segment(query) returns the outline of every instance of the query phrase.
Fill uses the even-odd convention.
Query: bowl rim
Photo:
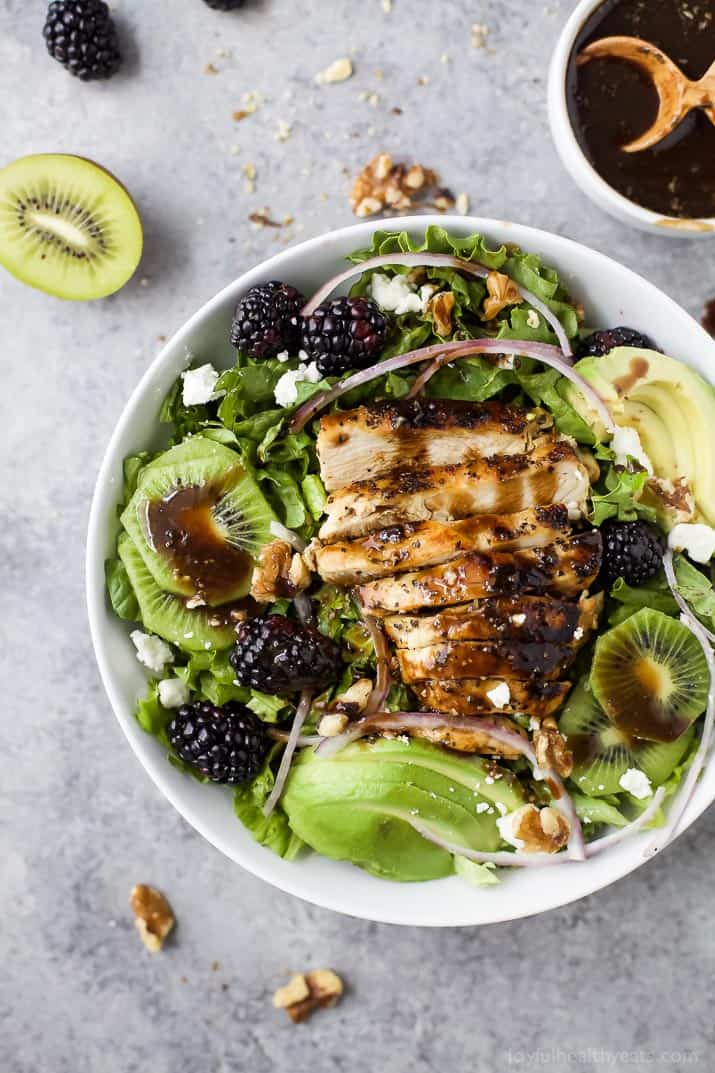
[[[116,493],[110,495],[111,473],[120,458],[119,448],[136,410],[158,372],[177,364],[177,352],[187,353],[186,341],[196,326],[209,319],[229,298],[233,303],[244,289],[264,279],[274,278],[284,258],[297,255],[308,258],[322,247],[349,238],[356,249],[377,230],[389,227],[392,221],[379,219],[348,225],[284,249],[240,275],[200,307],[165,344],[149,364],[126,403],[112,433],[98,471],[89,514],[85,562],[87,611],[92,642],[101,678],[115,716],[137,759],[160,791],[188,823],[220,852],[255,876],[289,894],[333,911],[382,923],[435,927],[471,926],[515,920],[558,908],[609,886],[647,862],[638,854],[627,855],[621,851],[633,845],[646,845],[649,835],[641,833],[583,866],[596,865],[576,891],[565,892],[556,874],[572,866],[568,863],[548,869],[553,879],[548,897],[515,911],[500,909],[500,900],[490,903],[489,912],[443,913],[436,895],[427,910],[400,912],[385,908],[363,912],[314,881],[302,882],[302,870],[291,862],[281,874],[272,866],[275,854],[251,841],[251,848],[262,853],[243,853],[201,818],[170,781],[171,766],[153,738],[142,731],[120,694],[112,666],[103,618],[107,611],[104,572],[109,503],[116,503]],[[606,255],[555,233],[503,220],[453,215],[398,217],[393,224],[401,230],[423,230],[430,225],[501,235],[511,229],[519,230],[520,244],[538,251],[543,240],[599,260],[637,279],[661,304],[689,321],[705,345],[715,349],[708,334],[682,307],[653,284]],[[715,799],[715,789],[711,796],[694,794],[684,815],[676,837],[683,833]],[[409,885],[435,889],[435,885],[452,879]],[[343,864],[318,857],[329,865]],[[380,880],[392,888],[404,886]]]
[[[715,236],[715,217],[685,218],[659,214],[622,195],[601,176],[588,159],[576,138],[569,112],[566,92],[568,67],[575,41],[585,22],[607,0],[580,0],[562,28],[552,55],[548,75],[548,111],[553,140],[563,165],[583,192],[604,210],[617,218],[664,237],[689,238]]]

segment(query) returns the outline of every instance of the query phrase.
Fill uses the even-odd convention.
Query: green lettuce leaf
[[[715,592],[709,578],[704,574],[684,556],[677,553],[674,557],[674,568],[679,592],[691,608],[700,621],[711,630],[715,629]]]
[[[617,579],[610,592],[610,596],[618,605],[608,615],[609,626],[617,626],[645,606],[669,615],[677,615],[679,611],[677,604],[670,591],[664,573],[660,573],[639,587],[631,587],[621,578]]]
[[[534,404],[545,407],[552,415],[559,431],[583,444],[592,445],[596,443],[596,437],[592,429],[566,400],[561,392],[568,381],[556,370],[550,368],[542,372],[538,373],[519,370],[515,371],[515,379]]]
[[[291,861],[296,858],[304,844],[292,831],[287,817],[280,807],[276,807],[267,819],[263,814],[262,809],[274,786],[275,778],[271,765],[282,746],[274,746],[256,779],[244,786],[237,787],[234,793],[234,810],[237,817],[250,832],[256,841],[272,850],[281,857]]]
[[[455,873],[472,886],[481,887],[499,885],[500,881],[494,865],[478,863],[460,855],[454,855],[454,862]]]
[[[137,600],[124,564],[119,557],[105,561],[105,576],[107,588],[112,608],[119,618],[134,622],[142,621]]]
[[[594,526],[601,526],[608,518],[615,518],[621,521],[629,521],[641,518],[653,524],[656,524],[656,510],[639,501],[649,477],[648,473],[642,469],[632,471],[622,467],[617,467],[611,464],[602,478],[592,492],[592,512],[589,518]]]

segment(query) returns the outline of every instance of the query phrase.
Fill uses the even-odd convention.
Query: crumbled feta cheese
[[[513,625],[519,627],[523,626],[526,620],[526,613],[518,613],[511,616],[511,621]]]
[[[496,822],[502,840],[518,849],[524,849],[524,841],[515,836],[515,832],[521,820],[521,809],[499,817]]]
[[[481,801],[476,806],[476,813],[481,814],[489,810],[489,806],[488,802]]]
[[[219,374],[212,364],[208,363],[196,369],[188,370],[182,374],[183,383],[182,398],[185,406],[201,405],[211,401],[215,396],[215,389]]]
[[[538,312],[532,309],[528,311],[527,318],[527,324],[530,328],[535,329],[539,328],[540,324],[540,318]]]
[[[651,796],[653,792],[649,778],[643,771],[635,768],[630,768],[619,778],[619,785],[625,790],[638,799],[643,799]]]
[[[501,816],[505,816],[507,813],[507,809],[505,805],[501,802],[495,802],[497,810],[498,810]]]
[[[178,708],[188,703],[190,696],[190,692],[186,684],[179,677],[173,677],[159,682],[158,689],[159,701],[164,708]]]
[[[372,277],[370,283],[371,295],[373,299],[381,309],[395,313],[399,315],[411,312],[423,312],[423,300],[414,285],[410,283],[405,275],[400,274],[390,277],[381,273],[375,273]]]
[[[632,428],[618,426],[609,446],[615,453],[615,463],[626,467],[629,457],[634,458],[651,476],[654,472],[652,462],[644,450],[637,430]]]
[[[505,682],[501,682],[490,690],[485,694],[495,707],[499,709],[506,707],[509,703],[511,695],[509,685]]]
[[[139,630],[135,630],[129,635],[137,651],[137,659],[147,668],[156,672],[162,671],[166,663],[173,663],[174,656],[170,646],[157,636],[146,634]]]
[[[715,553],[715,530],[706,524],[698,523],[679,523],[673,527],[668,536],[668,544],[670,548],[680,551],[685,551],[694,562],[707,563]]]
[[[583,627],[579,626],[574,630],[573,636],[573,640],[577,641],[581,640],[584,634],[584,630]]]
[[[282,363],[286,363],[290,358],[289,352],[286,350],[279,352],[276,356],[277,360]]]
[[[297,383],[302,382],[317,383],[323,378],[314,361],[307,365],[302,363],[294,370],[288,370],[280,377],[274,388],[274,395],[276,403],[282,407],[289,407],[297,401]]]

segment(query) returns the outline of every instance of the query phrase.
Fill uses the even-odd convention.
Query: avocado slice
[[[637,429],[644,449],[653,463],[656,476],[672,482],[685,478],[693,491],[697,518],[711,524],[715,523],[715,452],[712,438],[715,425],[715,389],[697,373],[682,363],[660,352],[632,347],[619,347],[602,357],[589,357],[576,364],[575,371],[591,384],[609,406],[617,424]],[[572,384],[567,389],[568,400],[581,415],[597,428],[598,422],[584,398]]]
[[[499,815],[520,807],[525,802],[522,787],[512,773],[478,757],[460,755],[431,744],[412,740],[381,739],[354,743],[329,760],[304,749],[294,764],[282,801],[293,831],[317,852],[334,859],[350,861],[374,875],[405,882],[439,878],[454,873],[453,855],[419,835],[409,823],[413,816],[444,840],[476,850],[497,851],[501,841],[496,822]]]

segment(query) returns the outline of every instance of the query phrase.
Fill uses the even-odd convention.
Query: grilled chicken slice
[[[537,678],[545,681],[557,678],[570,664],[575,656],[575,650],[567,645],[536,643],[487,643],[460,641],[432,645],[421,648],[400,649],[397,653],[402,679],[407,685],[417,681],[446,679],[451,680],[499,676],[519,680]]]
[[[324,581],[337,585],[352,585],[400,572],[443,563],[465,552],[522,549],[547,545],[570,532],[569,511],[563,503],[549,506],[532,508],[513,514],[482,514],[454,522],[427,521],[393,525],[373,532],[357,540],[337,542],[315,549],[315,566]]]
[[[569,645],[577,648],[584,644],[592,630],[596,627],[603,604],[603,594],[584,597],[578,602],[568,602],[549,596],[522,596],[489,598],[429,615],[399,615],[385,617],[383,626],[389,638],[400,648],[418,649],[450,641],[490,641]]]
[[[476,753],[513,759],[521,755],[515,748],[491,737],[488,732],[479,727],[480,719],[474,718],[472,726],[450,726],[447,721],[443,726],[423,727],[411,725],[399,728],[399,712],[396,712],[395,728],[391,733],[404,734],[465,753]],[[519,728],[508,719],[504,719],[504,728],[519,733]]]
[[[497,708],[488,694],[506,682],[502,678],[476,678],[456,680],[428,680],[415,682],[410,687],[419,699],[424,709],[460,715],[503,715],[526,714],[540,721],[557,710],[564,701],[571,688],[571,682],[506,679],[510,694],[508,703]]]
[[[569,442],[548,440],[535,446],[530,453],[507,456],[496,456],[470,463],[394,470],[384,476],[354,483],[329,496],[326,508],[327,517],[318,535],[325,543],[361,536],[373,530],[396,524],[428,520],[455,521],[475,514],[519,512],[531,507],[566,502],[572,515],[578,515],[583,510],[589,487],[588,471]]]
[[[563,597],[577,596],[593,582],[600,568],[602,547],[600,531],[594,530],[577,535],[544,548],[531,549],[513,553],[497,552],[490,554],[473,553],[456,558],[446,564],[370,582],[357,588],[357,595],[365,611],[378,617],[391,613],[411,612],[423,607],[447,607],[491,596],[503,595],[555,593]]]
[[[460,463],[498,454],[520,454],[528,450],[534,438],[551,422],[543,411],[529,412],[493,402],[478,404],[445,400],[414,400],[396,403],[386,402],[326,416],[321,419],[317,447],[323,484],[330,491],[352,482],[358,474],[365,478],[373,478],[391,470],[412,463],[421,467]]]

